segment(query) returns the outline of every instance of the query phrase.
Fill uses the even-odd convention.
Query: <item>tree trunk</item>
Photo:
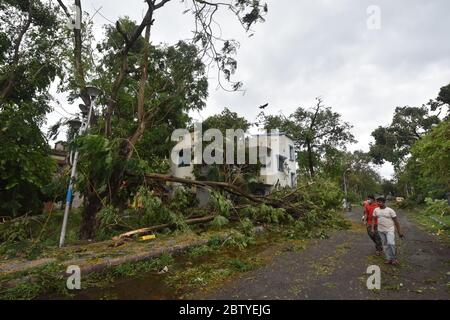
[[[101,201],[96,193],[91,191],[85,196],[84,205],[84,212],[80,232],[80,237],[82,240],[86,240],[95,238],[95,233],[98,225],[96,215],[101,209],[102,205]]]
[[[145,109],[145,89],[148,79],[148,68],[149,58],[151,26],[153,11],[149,11],[149,16],[150,22],[145,29],[145,36],[144,38],[145,44],[141,66],[141,76],[139,84],[138,99],[137,107],[138,109],[138,126],[132,136],[127,140],[122,142],[121,146],[119,149],[119,157],[126,161],[132,157],[136,145],[143,135],[146,129],[146,123],[147,119]],[[121,168],[113,173],[110,181],[111,191],[111,204],[118,206],[120,201],[117,196],[119,190],[122,183],[124,172],[124,168]]]
[[[312,149],[310,141],[307,141],[307,145],[308,161],[308,165],[311,177],[314,177],[315,173],[314,169],[313,158]]]

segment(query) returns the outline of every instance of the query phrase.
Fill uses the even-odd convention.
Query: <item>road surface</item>
[[[286,251],[275,257],[270,264],[245,274],[241,277],[233,280],[219,289],[205,295],[199,294],[196,298],[207,299],[334,299],[450,299],[450,248],[435,237],[420,229],[408,219],[402,211],[397,212],[405,235],[405,240],[397,240],[400,266],[384,265],[384,258],[376,256],[374,246],[360,222],[362,211],[357,208],[354,212],[345,214],[354,226],[349,230],[336,232],[329,239],[315,240],[303,251]],[[367,289],[367,268],[371,265],[378,265],[381,269],[381,290],[373,291]]]

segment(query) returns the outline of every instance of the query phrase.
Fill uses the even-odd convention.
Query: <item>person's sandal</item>
[[[390,262],[392,263],[390,264],[398,266],[399,265],[399,261],[398,260],[394,260]]]
[[[392,261],[391,260],[387,260],[386,259],[385,264],[392,264]]]

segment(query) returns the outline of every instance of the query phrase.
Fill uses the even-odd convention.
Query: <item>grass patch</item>
[[[408,217],[419,225],[423,229],[436,236],[441,240],[449,244],[450,244],[450,216],[446,215],[444,216],[437,214],[426,214],[426,210],[424,206],[420,206],[411,209],[403,210]]]

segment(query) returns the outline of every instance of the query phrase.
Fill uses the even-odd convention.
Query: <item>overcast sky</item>
[[[353,133],[359,142],[350,148],[368,151],[368,146],[372,139],[370,134],[377,126],[389,124],[396,106],[419,106],[437,96],[440,88],[450,82],[450,42],[449,38],[450,22],[450,1],[445,0],[276,0],[267,0],[269,7],[266,22],[252,27],[253,37],[248,37],[232,15],[221,15],[219,21],[223,37],[237,39],[241,44],[237,57],[239,67],[233,79],[243,81],[245,92],[230,93],[216,88],[215,71],[210,74],[210,96],[205,110],[200,114],[193,114],[194,118],[201,119],[222,111],[225,106],[243,115],[252,122],[259,112],[258,106],[268,102],[267,113],[290,115],[298,106],[307,107],[313,106],[315,97],[321,96],[326,104],[342,115],[344,120],[354,124]],[[192,16],[181,14],[185,7],[180,0],[173,0],[156,14],[152,35],[153,43],[171,43],[190,37],[192,28]],[[102,26],[125,15],[138,20],[144,15],[145,6],[142,0],[82,0],[84,10],[94,15],[96,9],[102,8],[94,18],[96,36],[100,38],[102,34]],[[367,20],[372,16],[366,12],[370,5],[377,5],[381,11],[381,28],[376,30],[367,28]],[[393,171],[390,166],[384,166],[379,170],[382,175],[388,177]],[[53,113],[48,120],[50,125],[61,114]],[[65,102],[60,101],[68,111],[76,111],[74,107],[66,107]]]

